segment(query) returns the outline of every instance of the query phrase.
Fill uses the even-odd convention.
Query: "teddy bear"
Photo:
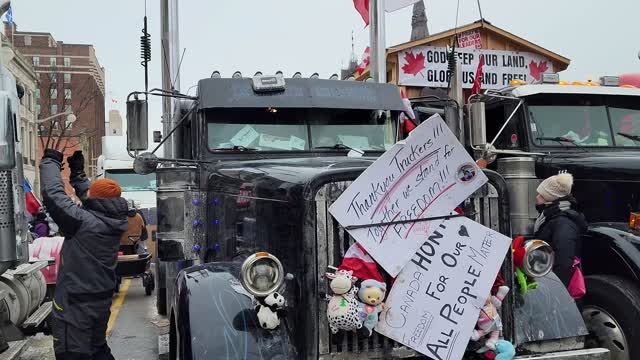
[[[329,284],[334,296],[326,296],[329,303],[327,309],[327,316],[331,332],[335,335],[339,330],[352,331],[356,331],[362,327],[362,322],[358,315],[358,302],[356,298],[358,288],[353,285],[357,282],[357,277],[353,276],[353,271],[339,270],[334,273],[326,273],[325,276],[331,280]]]
[[[360,319],[363,321],[363,326],[367,331],[367,335],[371,336],[374,328],[378,322],[379,313],[384,309],[384,303],[383,303],[386,293],[386,284],[372,279],[367,279],[362,282],[358,295],[360,301],[359,308]]]
[[[255,307],[260,326],[264,329],[271,330],[275,329],[276,327],[280,325],[280,320],[286,315],[286,311],[284,310],[285,300],[283,296],[277,292],[273,292],[265,297],[257,298],[256,299],[258,303]]]
[[[503,300],[509,291],[509,287],[505,286],[500,286],[496,294],[487,298],[484,305],[481,310],[477,324],[477,328],[472,332],[471,339],[474,341],[478,341],[486,336],[485,345],[476,352],[482,353],[488,350],[495,350],[502,330],[502,325],[499,313]]]

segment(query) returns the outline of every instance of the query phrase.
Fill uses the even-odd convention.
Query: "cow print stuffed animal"
[[[262,298],[255,298],[258,302],[255,308],[259,322],[261,327],[268,330],[272,330],[280,325],[280,319],[286,315],[286,311],[283,309],[285,305],[285,298],[280,294],[276,292]]]
[[[340,270],[335,273],[326,273],[326,277],[331,280],[330,287],[334,294],[333,296],[328,296],[329,303],[327,310],[327,315],[330,328],[332,333],[335,334],[340,330],[351,331],[355,331],[363,327],[362,321],[359,316],[357,295],[358,289],[354,285],[357,280],[352,271]]]

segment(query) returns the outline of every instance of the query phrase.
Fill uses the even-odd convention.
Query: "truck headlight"
[[[265,252],[259,252],[248,257],[244,262],[241,269],[241,282],[243,286],[248,292],[257,297],[264,297],[277,290],[282,284],[284,280],[284,270],[280,261],[272,254]]]
[[[554,252],[551,246],[542,240],[532,240],[524,244],[525,254],[522,269],[526,275],[533,278],[545,276],[547,274],[552,270],[554,263]]]

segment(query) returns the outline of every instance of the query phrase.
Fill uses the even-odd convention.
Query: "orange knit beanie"
[[[116,181],[109,179],[104,178],[95,180],[91,185],[89,189],[89,198],[116,198],[121,196],[121,189],[119,185]]]

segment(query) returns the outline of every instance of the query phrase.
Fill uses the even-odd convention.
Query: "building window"
[[[56,59],[55,57],[51,57],[50,60],[50,66],[55,67],[56,65]]]
[[[39,88],[35,90],[35,95],[34,95],[36,99],[39,99],[40,97],[40,90]]]
[[[31,165],[35,165],[35,154],[33,141],[36,139],[33,136],[33,132],[31,129],[29,132],[29,150],[28,152],[31,164]]]
[[[51,73],[50,75],[51,83],[57,83],[58,74],[56,73]]]
[[[34,56],[33,59],[33,65],[35,66],[39,66],[40,64],[40,58],[38,56]]]
[[[31,46],[31,35],[25,35],[24,38],[24,42],[25,46]]]
[[[71,89],[64,89],[64,99],[66,100],[71,99]]]
[[[57,99],[57,89],[50,89],[50,99]]]
[[[58,108],[57,104],[53,104],[52,106],[51,104],[51,115],[54,115],[58,113]],[[55,123],[57,123],[56,121]]]
[[[71,59],[68,57],[64,57],[63,62],[65,64],[63,65],[67,67],[71,66]]]
[[[72,111],[71,105],[67,104],[68,105],[65,105],[64,109],[64,113],[71,113]]]
[[[36,116],[39,117],[41,111],[40,106],[39,104],[36,104],[35,107]]]
[[[31,111],[33,110],[33,94],[32,92],[28,92],[27,96],[28,102],[28,110]]]
[[[70,83],[71,81],[71,74],[69,73],[64,73],[64,83]]]

